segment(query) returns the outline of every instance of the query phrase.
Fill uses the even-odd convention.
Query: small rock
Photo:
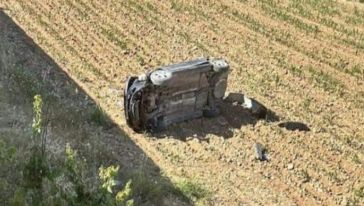
[[[293,170],[294,168],[294,167],[293,163],[289,163],[287,166],[288,170]]]
[[[255,159],[257,159],[261,161],[263,161],[267,160],[267,158],[265,154],[265,149],[263,145],[259,143],[255,143],[254,145],[255,155]]]

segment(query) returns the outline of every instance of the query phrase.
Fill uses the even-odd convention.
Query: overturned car
[[[138,77],[132,76],[128,78],[124,90],[124,110],[127,123],[134,131],[139,132],[146,131],[153,132],[157,132],[162,130],[171,124],[180,122],[200,117],[213,117],[219,115],[219,109],[217,105],[224,97],[227,86],[227,82],[229,70],[229,64],[223,59],[217,59],[201,58],[194,60],[185,62],[161,67]],[[256,103],[250,99],[245,97],[236,97],[232,96],[226,100],[237,102],[254,113],[260,113],[262,107],[258,107]]]

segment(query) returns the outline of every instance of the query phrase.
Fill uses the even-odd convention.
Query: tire
[[[213,65],[213,71],[217,73],[221,72],[222,71],[227,70],[229,67],[228,63],[224,60],[220,59],[216,59],[218,60],[214,60],[210,63]]]
[[[161,86],[166,84],[171,80],[172,76],[172,75],[169,71],[161,70],[155,70],[157,71],[153,71],[150,75],[150,79],[154,85],[156,85]]]

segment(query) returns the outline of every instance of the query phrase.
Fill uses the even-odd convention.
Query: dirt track
[[[283,1],[279,4],[262,1],[258,2],[238,0],[232,1],[165,1],[149,0],[142,3],[130,0],[124,2],[93,0],[42,1],[0,0],[0,5],[34,40],[45,51],[93,97],[111,117],[154,162],[171,178],[191,178],[204,185],[212,192],[211,205],[272,205],[330,205],[350,203],[364,204],[364,172],[364,4],[340,1],[336,2],[328,1]],[[133,133],[125,124],[122,108],[123,83],[128,75],[137,74],[156,66],[207,55],[227,58],[231,65],[232,71],[229,78],[229,91],[244,93],[257,99],[278,115],[281,119],[276,122],[257,121],[245,112],[232,107],[227,109],[225,115],[215,119],[200,119],[174,126],[168,130],[162,139]],[[270,162],[259,162],[253,159],[253,145],[257,140],[267,147]],[[297,121],[308,125],[310,132],[292,131],[279,127],[278,122]]]

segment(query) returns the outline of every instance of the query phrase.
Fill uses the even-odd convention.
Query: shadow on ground
[[[122,174],[129,175],[135,172],[143,172],[152,182],[156,182],[169,191],[163,194],[172,196],[172,202],[182,200],[181,205],[189,205],[185,198],[173,185],[170,180],[161,176],[159,167],[102,111],[94,100],[78,85],[73,81],[71,77],[18,26],[5,12],[0,9],[0,77],[2,82],[6,82],[5,87],[9,94],[12,104],[28,108],[28,115],[32,117],[32,101],[34,95],[41,94],[47,107],[47,118],[49,119],[47,145],[50,155],[64,154],[65,145],[69,143],[81,155],[86,158],[91,172],[97,177],[99,166],[120,165]],[[154,205],[145,197],[138,202],[149,205]],[[164,204],[169,205],[167,201],[163,199]],[[28,144],[24,140],[24,145]]]
[[[157,134],[158,137],[171,136],[180,140],[185,141],[189,138],[193,137],[203,141],[209,141],[208,136],[211,134],[224,137],[226,139],[233,137],[234,134],[233,129],[239,129],[243,126],[254,125],[259,121],[263,121],[271,123],[279,122],[280,118],[275,112],[267,108],[261,103],[254,99],[249,98],[254,106],[255,109],[249,109],[244,106],[244,99],[248,98],[243,96],[245,94],[236,93],[230,93],[224,100],[218,103],[218,106],[221,112],[219,116],[212,118],[201,118],[174,125],[170,127],[166,130]],[[311,131],[305,123],[288,121],[289,122],[281,122],[277,126],[292,131]]]
[[[254,125],[259,121],[275,122],[279,121],[279,117],[272,111],[268,109],[261,103],[253,99],[249,98],[257,108],[254,112],[244,106],[244,95],[237,93],[230,93],[224,100],[217,103],[220,112],[219,116],[211,118],[201,118],[174,125],[168,128],[167,130],[157,134],[159,137],[168,136],[172,136],[185,142],[187,137],[196,137],[203,141],[207,141],[209,140],[208,136],[211,134],[224,137],[225,139],[233,137],[234,134],[233,129],[239,129],[243,126]]]
[[[299,122],[290,121],[286,122],[283,122],[278,124],[279,127],[284,128],[291,131],[310,131],[310,129],[306,124]]]

